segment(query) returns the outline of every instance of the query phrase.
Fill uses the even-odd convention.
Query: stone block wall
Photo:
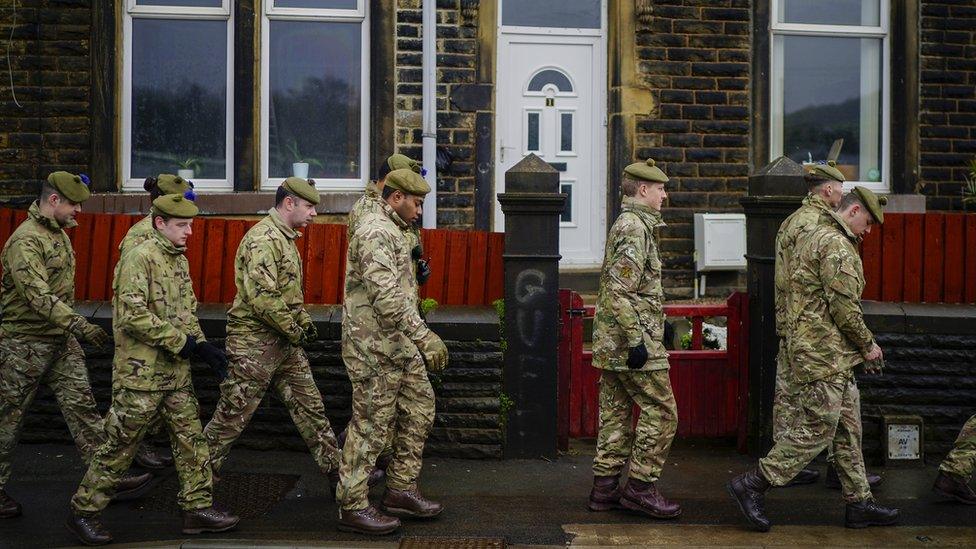
[[[661,251],[664,264],[664,280],[669,297],[690,297],[693,283],[693,213],[741,211],[738,200],[746,192],[750,153],[751,0],[725,0],[712,2],[670,0],[654,3],[652,23],[639,27],[636,43],[639,78],[652,92],[652,112],[637,119],[635,160],[653,157],[671,178],[665,215],[667,226],[661,232]],[[725,296],[733,289],[744,287],[744,277],[736,273],[710,273],[709,294]]]
[[[924,447],[928,463],[938,463],[951,448],[962,426],[976,411],[976,307],[963,305],[887,304],[865,302],[866,319],[884,353],[886,365],[882,376],[858,374],[858,382],[861,392],[865,456],[876,462],[883,460],[882,429],[884,415],[918,415],[924,420]]]
[[[450,457],[489,459],[501,458],[503,431],[500,419],[500,395],[502,391],[502,353],[498,339],[498,322],[461,326],[456,323],[457,315],[447,312],[431,319],[432,328],[444,337],[450,352],[450,367],[432,380],[436,395],[437,412],[433,429],[426,446],[427,454]],[[313,373],[324,400],[326,411],[336,433],[345,428],[351,414],[351,387],[340,355],[338,311],[315,314],[321,339],[306,348]],[[252,421],[237,443],[241,448],[307,450],[283,403],[271,394],[267,394]],[[51,392],[45,386],[39,393],[25,421],[22,441],[71,443],[70,435]],[[111,346],[96,350],[86,346],[90,379],[101,411],[106,412],[111,400]],[[201,421],[205,425],[214,411],[219,395],[218,382],[205,364],[195,363],[193,369],[194,388],[201,405]],[[223,347],[223,318],[218,311],[202,324],[208,339]],[[107,304],[94,315],[102,325],[109,326],[110,315]],[[157,443],[164,446],[168,443],[163,435]],[[496,317],[493,310],[486,318]]]
[[[477,60],[477,3],[458,0],[437,0],[436,80],[437,138],[439,156],[447,161],[447,169],[437,171],[437,214],[439,226],[443,228],[472,229],[475,223],[474,200],[474,179],[475,113],[461,111],[449,101],[451,93],[456,86],[475,83]],[[415,158],[422,159],[422,0],[397,0],[396,33],[396,110],[394,119],[397,151]]]
[[[10,65],[4,55],[0,60],[0,194],[35,193],[39,182],[54,170],[87,171],[90,160],[90,70],[91,0],[58,1],[38,0],[18,0],[16,12],[5,4],[0,21],[0,31],[5,47],[13,24],[13,37],[9,44]],[[11,77],[15,87],[9,86]]]
[[[969,163],[976,160],[976,6],[969,2],[923,0],[921,5],[919,77],[920,85],[920,191],[927,196],[927,204],[930,209],[962,209],[961,190],[969,171]],[[969,209],[976,210],[976,204]]]

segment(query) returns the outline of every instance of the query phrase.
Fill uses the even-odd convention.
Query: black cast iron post
[[[515,458],[555,457],[557,452],[557,392],[559,300],[559,224],[566,197],[559,193],[559,172],[531,153],[505,173],[505,192],[497,196],[505,219],[505,248],[504,255],[505,299],[504,332],[506,341],[504,382],[505,392],[514,402],[507,416],[505,456]]]

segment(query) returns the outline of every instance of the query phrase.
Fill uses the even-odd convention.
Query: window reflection
[[[510,26],[528,26],[566,28],[588,28],[597,29],[601,28],[601,0],[503,0],[502,24]]]

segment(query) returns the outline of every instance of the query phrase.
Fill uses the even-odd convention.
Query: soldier
[[[27,218],[11,235],[0,254],[2,277],[0,281],[0,428],[0,519],[21,516],[21,506],[3,490],[10,477],[12,455],[26,414],[41,383],[47,384],[52,390],[83,459],[87,463],[105,439],[104,423],[96,407],[88,377],[84,353],[76,338],[81,338],[99,347],[107,343],[109,337],[105,330],[73,311],[75,267],[74,251],[64,229],[76,226],[74,218],[90,195],[87,176],[60,171],[51,174],[42,186],[39,199],[30,206]],[[126,499],[138,495],[153,478],[150,474],[126,476],[118,484],[115,499]]]
[[[775,293],[776,331],[780,339],[773,409],[773,441],[780,440],[792,421],[799,404],[793,400],[796,394],[786,357],[786,305],[788,301],[789,278],[792,271],[790,259],[798,240],[817,227],[820,216],[836,209],[842,199],[844,176],[835,166],[834,160],[825,164],[815,164],[803,175],[809,191],[801,206],[782,223],[776,236]],[[819,478],[819,470],[804,467],[788,485],[793,485],[813,483]],[[829,487],[839,489],[841,485],[830,454],[825,484]],[[872,489],[881,484],[882,478],[878,475],[868,472],[867,476]]]
[[[161,174],[157,177],[150,177],[145,180],[144,187],[152,201],[165,194],[179,194],[190,193],[187,197],[191,200],[195,200],[195,196],[192,192],[193,184],[180,177],[170,174]],[[127,232],[119,246],[120,257],[129,250],[151,237],[154,231],[152,220],[153,216],[151,211],[147,216],[132,226]],[[162,469],[173,465],[173,458],[156,452],[148,442],[144,441],[141,445],[135,457],[135,462],[142,467],[149,469]],[[147,431],[146,438],[154,437],[162,431],[162,416],[157,416],[151,423]]]
[[[343,448],[337,497],[340,504],[339,530],[370,534],[388,534],[400,526],[399,520],[379,511],[368,502],[367,476],[385,442],[393,437],[394,458],[387,471],[387,488],[380,506],[388,513],[403,517],[431,518],[441,513],[442,505],[421,496],[417,483],[421,467],[423,448],[434,418],[434,394],[425,369],[437,373],[447,366],[448,353],[444,342],[426,326],[418,311],[416,278],[411,271],[410,245],[405,233],[421,213],[424,199],[430,188],[420,175],[409,169],[398,169],[389,173],[382,194],[382,212],[369,213],[363,217],[349,243],[342,328],[342,354],[353,390],[352,415]]]
[[[383,214],[383,200],[381,195],[385,184],[386,177],[391,171],[399,169],[408,169],[422,175],[426,173],[419,163],[402,154],[393,154],[379,167],[377,181],[368,183],[363,196],[359,198],[350,210],[347,223],[347,238],[349,242],[359,225],[360,220],[370,213]],[[409,240],[408,244],[411,250],[412,266],[419,285],[424,285],[429,278],[431,273],[428,262],[423,259],[423,252],[419,232],[414,224],[412,224],[406,234]],[[389,441],[377,458],[376,469],[371,475],[370,481],[371,485],[380,481],[392,457],[392,441]],[[339,434],[339,445],[344,444],[346,430]]]
[[[296,229],[305,227],[316,215],[319,194],[312,181],[289,176],[276,192],[276,205],[264,219],[249,230],[241,242],[235,258],[236,298],[228,313],[226,346],[231,365],[228,378],[221,384],[221,395],[213,417],[204,431],[209,444],[213,472],[217,474],[231,447],[247,425],[270,385],[286,406],[320,469],[335,485],[338,480],[339,452],[335,436],[325,412],[321,395],[316,385],[302,344],[315,341],[317,334],[316,327],[304,306],[301,258],[294,241],[302,235]]]
[[[933,487],[934,492],[946,497],[954,499],[965,504],[976,505],[976,492],[968,485],[976,469],[976,414],[964,424],[952,450],[941,464],[939,472]]]
[[[783,486],[824,449],[831,445],[847,504],[845,526],[855,528],[895,524],[900,516],[897,509],[883,507],[874,501],[865,473],[861,445],[861,424],[859,394],[853,373],[853,368],[862,363],[870,374],[879,372],[883,354],[864,322],[860,299],[864,286],[863,270],[857,247],[858,240],[870,231],[874,223],[883,224],[882,201],[869,190],[857,187],[842,199],[839,213],[822,214],[817,228],[798,241],[790,263],[791,272],[786,313],[787,357],[795,388],[794,402],[797,410],[792,423],[757,468],[733,479],[727,487],[749,521],[761,532],[771,528],[764,507],[764,493],[772,486]]]
[[[154,234],[121,258],[115,270],[113,306],[113,327],[115,338],[113,377],[113,399],[106,421],[107,441],[97,450],[90,466],[71,502],[71,511],[65,525],[86,545],[101,545],[111,541],[112,537],[97,517],[108,503],[108,496],[129,464],[151,421],[158,414],[162,415],[170,433],[174,458],[181,486],[177,501],[183,510],[183,533],[222,532],[235,527],[239,518],[212,507],[212,481],[208,447],[199,419],[199,406],[191,384],[189,358],[194,355],[206,362],[221,380],[226,376],[226,359],[223,352],[205,340],[195,313],[197,304],[184,255],[187,238],[192,234],[192,219],[199,209],[181,194],[161,196],[152,202]]]
[[[625,167],[621,185],[623,200],[622,211],[612,227],[607,240],[594,321],[593,365],[601,370],[599,403],[600,423],[596,456],[593,463],[594,481],[588,505],[593,512],[624,508],[661,519],[677,518],[681,512],[680,506],[664,497],[656,487],[677,426],[677,411],[668,373],[668,354],[663,345],[664,321],[661,265],[653,230],[664,225],[660,208],[667,196],[664,186],[668,179],[652,159]],[[620,471],[630,461],[628,482],[623,490],[619,487]],[[634,404],[641,408],[635,431],[632,427],[632,411]]]

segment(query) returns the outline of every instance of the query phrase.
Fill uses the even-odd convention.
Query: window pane
[[[358,0],[275,0],[274,6],[278,8],[295,8],[318,9],[358,9]]]
[[[560,118],[560,152],[573,152],[573,113],[561,113]]]
[[[222,0],[137,0],[136,4],[140,6],[165,6],[188,7],[222,7]]]
[[[782,103],[783,154],[798,162],[824,160],[834,139],[843,138],[844,142],[837,165],[849,180],[879,181],[881,173],[882,70],[881,39],[795,36],[775,36],[774,47],[782,50],[783,59],[782,80],[783,97],[773,99]]]
[[[503,0],[502,24],[512,26],[527,26],[569,28],[601,28],[601,0]]]
[[[786,23],[821,24],[864,26],[880,26],[880,0],[778,0],[779,14],[779,22]]]
[[[195,177],[202,179],[226,179],[227,22],[137,18],[132,20],[132,129],[131,178],[142,178],[160,173],[176,173],[180,162],[196,159]]]
[[[571,82],[567,76],[561,71],[553,69],[547,69],[539,72],[533,76],[528,85],[527,91],[541,92],[546,85],[550,84],[554,85],[559,92],[572,93],[573,89]]]
[[[564,203],[564,209],[559,220],[562,222],[572,222],[572,191],[573,187],[572,184],[562,183],[561,186],[561,193],[568,195]]]
[[[536,112],[529,112],[527,115],[527,143],[526,147],[527,151],[533,151],[538,152],[540,149],[540,113]]]
[[[347,179],[360,179],[362,70],[361,23],[273,20],[270,24],[270,60],[269,175],[274,178],[292,176],[292,163],[302,161],[309,163],[309,176],[314,178]]]

